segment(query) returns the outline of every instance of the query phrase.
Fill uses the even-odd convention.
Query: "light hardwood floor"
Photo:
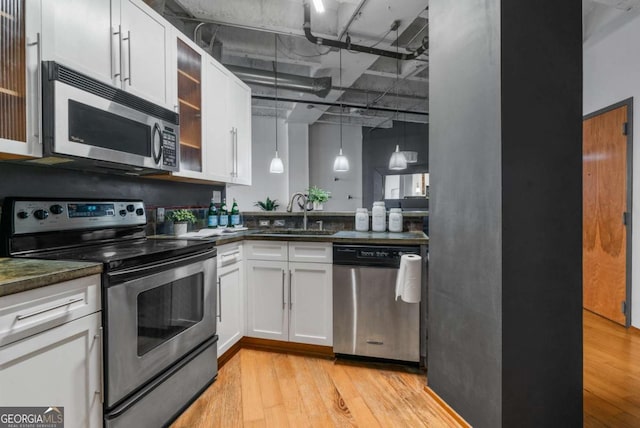
[[[409,371],[336,362],[331,360],[247,349],[242,349],[220,369],[218,380],[174,423],[173,428],[218,427],[391,427],[460,427],[424,390],[425,375]]]
[[[361,366],[324,359],[243,349],[221,368],[218,379],[174,424],[173,428],[246,427],[397,427],[460,427],[439,405],[424,392],[425,375],[375,366]],[[584,427],[635,428],[640,427],[640,332],[627,329],[584,310]]]
[[[588,311],[584,311],[583,320],[584,342],[584,427],[640,428],[640,331],[625,328]]]

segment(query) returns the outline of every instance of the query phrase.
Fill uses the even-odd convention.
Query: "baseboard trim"
[[[231,358],[237,354],[242,347],[241,341],[238,341],[228,349],[225,353],[218,357],[218,369],[225,365]]]
[[[238,342],[242,348],[256,349],[261,350],[294,354],[324,358],[334,358],[335,356],[332,347],[328,346],[315,345],[281,341],[248,337],[245,336]]]
[[[424,389],[427,394],[438,403],[441,408],[455,420],[459,424],[463,427],[467,428],[471,428],[471,425],[467,422],[452,408],[434,391],[430,387],[425,385]]]

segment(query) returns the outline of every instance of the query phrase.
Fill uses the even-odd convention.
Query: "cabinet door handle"
[[[238,175],[238,130],[236,127],[234,133],[235,137],[234,140],[235,154],[234,158],[235,166],[235,176],[237,179]]]
[[[232,257],[240,254],[240,250],[237,250],[232,252],[221,254],[221,258],[230,257]]]
[[[42,117],[41,113],[42,109],[42,52],[41,33],[39,31],[36,35],[36,42],[28,44],[31,46],[37,45],[37,82],[35,82],[36,92],[36,102],[34,103],[35,109],[35,116],[37,119],[37,125],[35,126],[34,135],[35,139],[41,144],[40,136],[41,132]]]
[[[118,27],[118,32],[116,33],[118,36],[118,40],[119,50],[118,54],[119,60],[119,73],[117,73],[117,75],[121,83],[123,80],[123,60],[122,56],[123,44],[122,29],[120,24]]]
[[[110,43],[111,53],[111,63],[112,79],[114,79],[122,75],[118,72],[120,67],[116,68],[114,59],[115,55],[114,51],[115,49],[114,36],[118,36],[121,34],[120,31],[120,25],[118,31],[115,31],[115,27],[111,27],[110,31],[111,31]],[[121,45],[118,46],[121,48]]]
[[[235,144],[235,128],[231,126],[231,176],[234,177],[236,176],[236,169],[235,156],[236,158],[235,151],[236,151]]]
[[[293,271],[289,270],[289,308],[291,311],[293,303],[292,300],[292,272]]]
[[[22,315],[17,315],[16,318],[19,321],[50,311],[76,303],[85,300],[82,298],[77,298],[71,299],[69,301],[62,303],[46,308],[35,311]]]
[[[285,296],[285,272],[286,271],[282,270],[282,297],[283,311],[286,307]]]
[[[128,76],[123,80],[127,81],[129,86],[133,85],[132,84],[132,69],[131,60],[132,56],[131,51],[131,33],[129,30],[127,33],[127,37],[122,40],[127,40],[128,48]]]
[[[222,313],[221,294],[222,294],[221,289],[221,278],[219,278],[217,282],[218,284],[218,316],[217,316],[220,322],[222,322]]]
[[[103,357],[104,359],[103,352],[103,327],[99,327],[99,333],[93,337],[99,341],[99,353],[100,369],[99,367],[100,373],[100,383],[99,390],[95,393],[100,395],[100,399],[102,404],[104,401],[104,376]]]

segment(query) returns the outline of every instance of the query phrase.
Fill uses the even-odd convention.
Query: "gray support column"
[[[430,165],[431,174],[428,385],[475,427],[582,426],[581,228],[582,54],[580,1],[468,0],[431,0],[430,7]]]

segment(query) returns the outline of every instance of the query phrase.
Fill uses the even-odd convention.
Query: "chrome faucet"
[[[303,229],[307,231],[307,208],[308,198],[306,194],[299,192],[297,192],[292,195],[289,203],[286,210],[288,212],[292,212],[293,205],[294,201],[299,199],[302,198],[303,204]]]

